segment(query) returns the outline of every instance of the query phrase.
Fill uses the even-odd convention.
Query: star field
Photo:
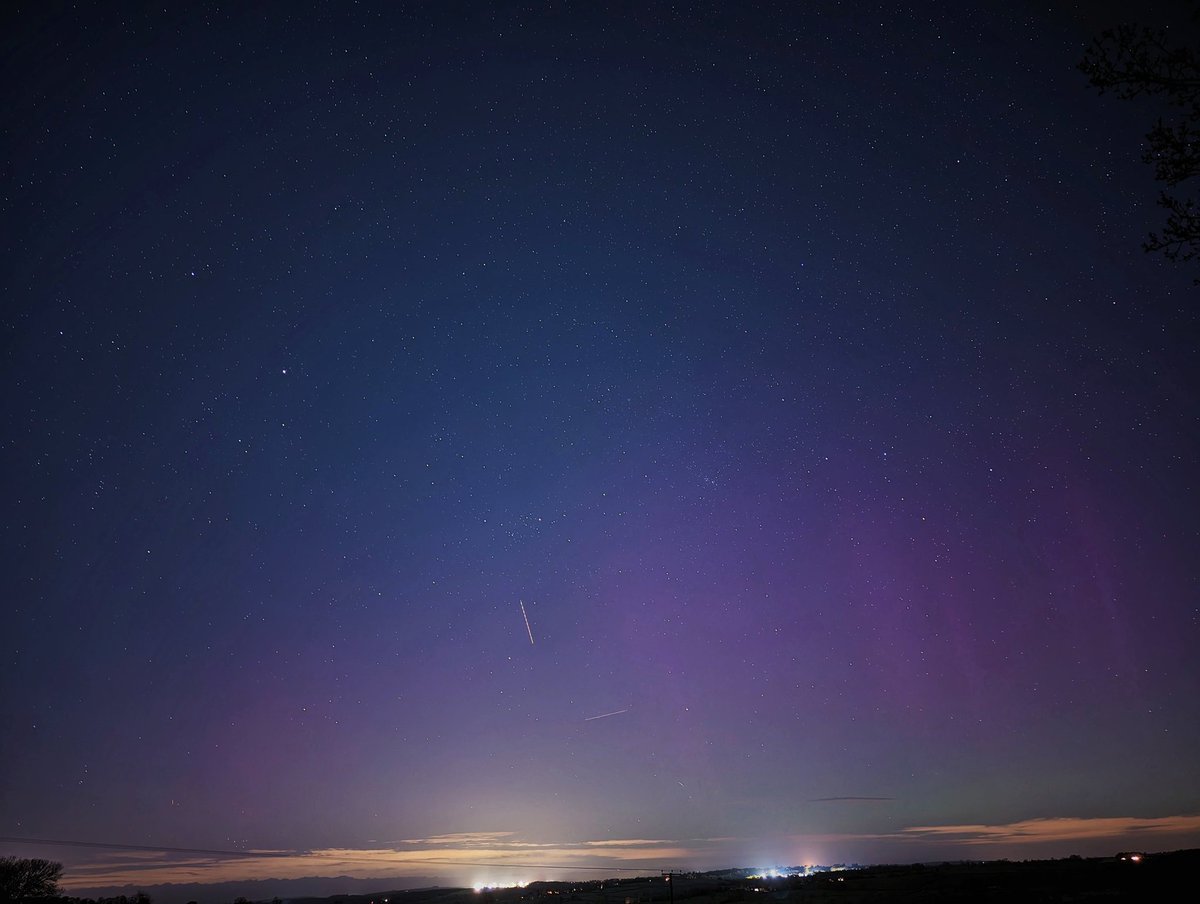
[[[1152,114],[1090,93],[1075,65],[1106,11],[1078,4],[891,8],[827,4],[253,4],[224,8],[17,7],[5,31],[3,502],[4,639],[0,657],[0,835],[187,847],[301,851],[398,849],[411,842],[604,864],[605,842],[646,842],[634,864],[716,866],[978,857],[967,830],[1063,819],[1106,828],[994,851],[1000,856],[1120,850],[1137,820],[1185,820],[1149,830],[1164,848],[1197,845],[1200,810],[1196,312],[1190,271],[1139,251],[1158,214],[1139,142]]]

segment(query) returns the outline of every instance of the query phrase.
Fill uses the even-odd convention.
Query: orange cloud
[[[250,851],[240,855],[190,855],[180,852],[113,854],[100,861],[68,867],[60,884],[66,889],[135,885],[145,886],[169,883],[218,882],[268,878],[289,879],[323,875],[362,878],[398,878],[439,873],[471,885],[473,875],[495,876],[489,871],[500,868],[507,875],[527,874],[523,881],[561,876],[572,869],[587,870],[618,862],[646,861],[646,869],[655,869],[666,859],[680,862],[701,852],[677,842],[645,839],[592,841],[553,844],[510,840],[514,832],[482,832],[435,836],[425,839],[409,839],[398,843],[413,846],[406,849],[326,849],[294,852]],[[538,863],[531,865],[526,862],[535,851]]]
[[[1026,843],[1112,838],[1134,834],[1164,835],[1200,832],[1200,815],[1182,815],[1156,818],[1128,817],[1098,817],[1094,818],[1064,817],[1031,819],[1000,825],[976,824],[909,827],[900,833],[902,837],[929,839],[965,844]]]
[[[502,842],[516,834],[510,831],[496,831],[494,832],[467,832],[436,835],[420,839],[403,839],[397,844],[430,845],[469,845]]]

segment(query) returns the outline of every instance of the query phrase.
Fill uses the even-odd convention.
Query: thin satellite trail
[[[534,645],[534,639],[528,617],[524,606],[523,601],[519,600],[520,609],[526,626],[531,645]]]
[[[585,718],[583,721],[591,721],[601,719],[620,714],[628,712],[628,709],[626,708]]]

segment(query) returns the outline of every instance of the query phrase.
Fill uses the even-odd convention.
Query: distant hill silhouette
[[[381,904],[386,897],[389,904],[674,904],[870,904],[903,901],[943,904],[966,901],[988,904],[1058,904],[1062,902],[1152,902],[1173,900],[1176,889],[1188,887],[1200,868],[1200,849],[1139,855],[1142,859],[1112,857],[1024,861],[990,861],[872,866],[819,873],[806,877],[754,878],[729,877],[740,869],[678,874],[669,885],[659,876],[567,882],[534,882],[524,888],[490,889],[481,894],[456,886],[430,886],[436,879],[412,879],[423,887],[392,888],[395,879],[313,878],[143,887],[156,904],[228,904],[236,898],[267,902],[277,897],[288,904]],[[89,897],[131,894],[132,889],[96,889]]]
[[[336,896],[371,895],[390,890],[409,894],[427,890],[445,891],[456,888],[443,878],[432,877],[375,878],[332,877],[313,876],[293,879],[273,879],[234,881],[221,883],[197,883],[85,888],[73,889],[68,892],[69,896],[95,898],[131,895],[139,891],[147,893],[155,904],[187,904],[190,900],[203,904],[227,904],[240,896],[252,901],[270,901],[276,897],[289,901],[301,898],[322,898]],[[406,897],[413,904],[418,904],[417,900]]]

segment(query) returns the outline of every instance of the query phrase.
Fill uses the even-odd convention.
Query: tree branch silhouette
[[[1154,166],[1155,179],[1173,188],[1200,173],[1200,56],[1189,46],[1172,43],[1166,32],[1136,25],[1124,25],[1103,32],[1088,48],[1078,66],[1101,95],[1110,92],[1125,100],[1147,97],[1158,98],[1168,109],[1147,134],[1143,161]],[[1162,191],[1157,204],[1168,212],[1163,231],[1150,233],[1142,248],[1148,252],[1161,252],[1171,261],[1190,261],[1200,256],[1200,211],[1193,200]]]

